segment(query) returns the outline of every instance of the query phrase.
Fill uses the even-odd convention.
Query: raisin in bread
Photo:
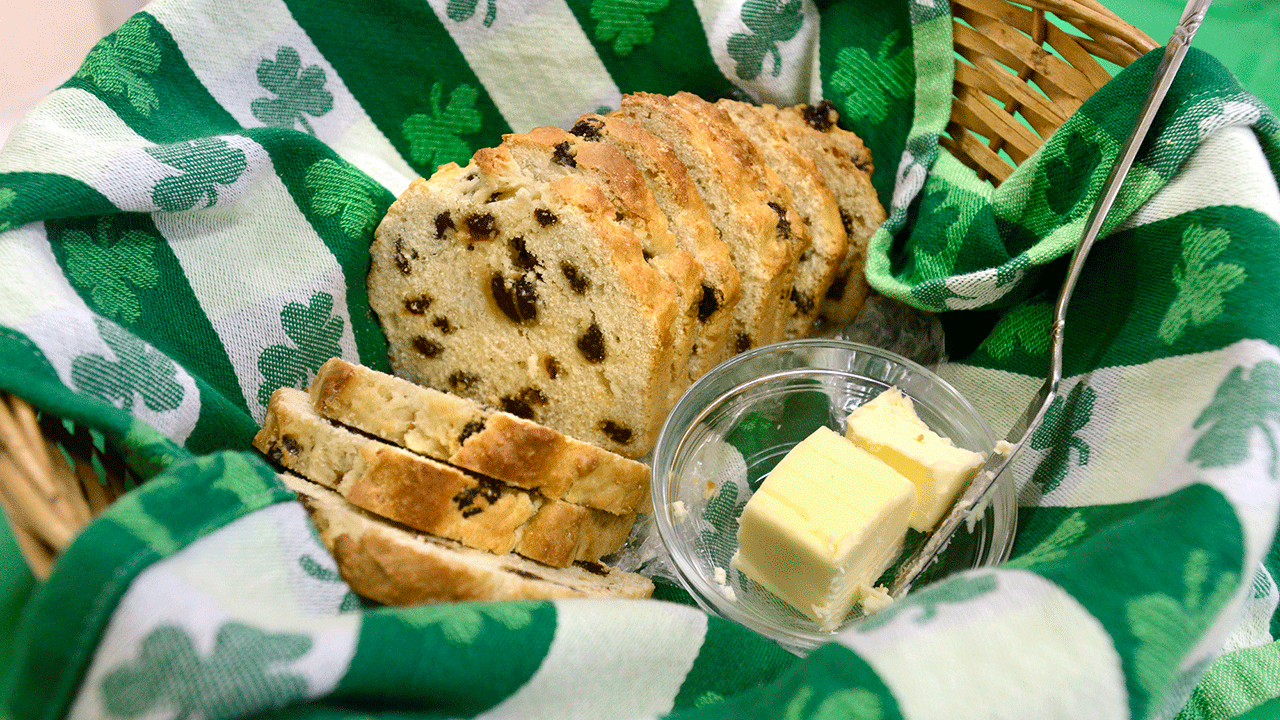
[[[527,180],[500,155],[479,153],[469,166],[443,165],[429,180],[416,179],[391,207],[375,232],[368,281],[369,301],[388,339],[392,372],[414,382],[469,397],[631,458],[650,451],[668,408],[673,341],[671,328],[680,312],[676,289],[646,259],[639,238],[615,219],[615,210],[599,189],[565,179],[547,184]]]
[[[615,115],[668,141],[700,192],[715,227],[728,246],[740,277],[740,297],[730,329],[730,354],[779,340],[784,323],[783,306],[789,293],[796,260],[792,228],[797,224],[790,214],[789,199],[777,187],[767,188],[761,184],[760,166],[749,166],[750,158],[744,154],[749,143],[733,141],[725,123],[718,121],[712,113],[692,112],[674,98],[641,92],[624,96]]]
[[[649,467],[529,421],[452,394],[428,388],[336,357],[321,366],[310,386],[312,407],[322,416],[413,451],[515,486],[535,490],[545,496],[620,514],[649,511]]]
[[[620,118],[589,114],[580,117],[569,133],[585,142],[608,144],[626,156],[644,177],[678,244],[693,255],[703,268],[703,282],[697,308],[698,329],[687,365],[690,380],[694,380],[728,357],[729,326],[740,295],[739,274],[733,263],[729,247],[715,231],[700,193],[668,142]]]
[[[770,105],[762,105],[760,110],[773,120],[795,148],[813,161],[836,198],[849,240],[849,248],[819,312],[826,321],[842,325],[852,321],[864,303],[869,290],[865,277],[867,242],[887,216],[869,179],[874,169],[870,152],[856,135],[837,126],[839,117],[830,100],[818,104],[780,108]]]
[[[848,237],[841,221],[840,210],[834,195],[812,161],[795,150],[778,128],[757,106],[723,98],[716,103],[759,149],[764,160],[792,190],[794,207],[809,229],[812,245],[800,256],[790,298],[792,309],[784,336],[789,339],[807,336],[814,328],[820,305],[835,278],[848,249]]]
[[[599,188],[615,208],[615,219],[636,234],[651,265],[674,284],[681,310],[673,326],[672,371],[669,390],[669,404],[673,405],[689,384],[688,360],[696,339],[698,307],[704,274],[702,266],[691,253],[679,247],[669,229],[666,216],[658,206],[652,192],[640,171],[627,157],[611,146],[588,142],[579,147],[579,138],[555,127],[538,127],[526,133],[506,135],[498,148],[480,150],[477,154],[507,154],[525,175],[536,181],[549,182],[564,178],[570,178]]]
[[[653,593],[653,583],[647,578],[596,563],[579,562],[564,568],[553,568],[513,554],[497,555],[414,530],[379,517],[348,503],[339,493],[286,472],[280,478],[295,494],[310,516],[320,538],[334,557],[341,575],[355,593],[374,602],[395,606],[461,601],[539,600],[582,597],[648,598]]]
[[[352,431],[318,416],[312,409],[308,393],[281,387],[272,395],[262,430],[254,437],[254,446],[281,467],[335,490],[354,505],[391,520],[480,549],[496,553],[513,552],[560,568],[580,560],[596,560],[621,548],[634,522],[634,515],[620,515],[550,499],[430,459]]]

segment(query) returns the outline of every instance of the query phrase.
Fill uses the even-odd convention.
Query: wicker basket
[[[1003,0],[953,0],[956,59],[952,116],[941,144],[993,185],[1002,181],[1111,76],[1100,60],[1122,68],[1158,44],[1093,0],[1032,0],[1018,4]],[[55,559],[88,521],[133,484],[124,465],[98,434],[51,417],[41,417],[22,399],[0,394],[0,503],[22,553],[37,578],[47,577]]]

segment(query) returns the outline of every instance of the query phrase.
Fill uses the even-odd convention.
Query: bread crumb
[[[703,500],[709,500],[715,492],[717,488],[716,484],[712,481],[707,481],[704,487],[703,496]]]
[[[678,500],[670,503],[670,507],[672,514],[677,521],[685,521],[688,517],[688,509],[683,501]]]
[[[724,586],[727,581],[727,573],[722,567],[715,567],[713,573],[715,581],[718,585]]]

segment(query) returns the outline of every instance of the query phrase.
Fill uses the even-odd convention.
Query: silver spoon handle
[[[1050,364],[1046,381],[1024,414],[1009,431],[1004,451],[991,453],[974,479],[953,505],[950,511],[915,553],[902,563],[889,585],[888,592],[894,598],[901,597],[947,546],[958,529],[972,514],[983,510],[1001,475],[1009,466],[1012,459],[1040,424],[1058,393],[1063,371],[1063,348],[1066,310],[1087,256],[1099,234],[1155,117],[1158,112],[1212,0],[1189,0],[1176,29],[1166,45],[1136,120],[1111,169],[1100,194],[1092,209],[1080,241],[1075,248],[1056,303],[1051,333]]]

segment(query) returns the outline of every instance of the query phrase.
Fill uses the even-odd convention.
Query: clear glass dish
[[[679,580],[704,610],[744,625],[800,654],[831,638],[818,625],[730,566],[737,544],[737,519],[752,492],[782,457],[821,424],[843,433],[849,412],[894,385],[913,400],[918,415],[931,429],[967,449],[989,454],[997,439],[969,402],[951,385],[926,368],[890,352],[838,339],[806,339],[774,344],[738,355],[700,378],[677,403],[661,430],[652,459],[652,490],[657,531]],[[956,572],[1003,562],[1010,552],[1016,520],[1015,489],[1002,479],[985,511],[959,532],[945,553],[921,579],[924,583]],[[924,537],[912,531],[905,544],[904,556]],[[835,633],[855,623],[862,614],[857,607]]]

